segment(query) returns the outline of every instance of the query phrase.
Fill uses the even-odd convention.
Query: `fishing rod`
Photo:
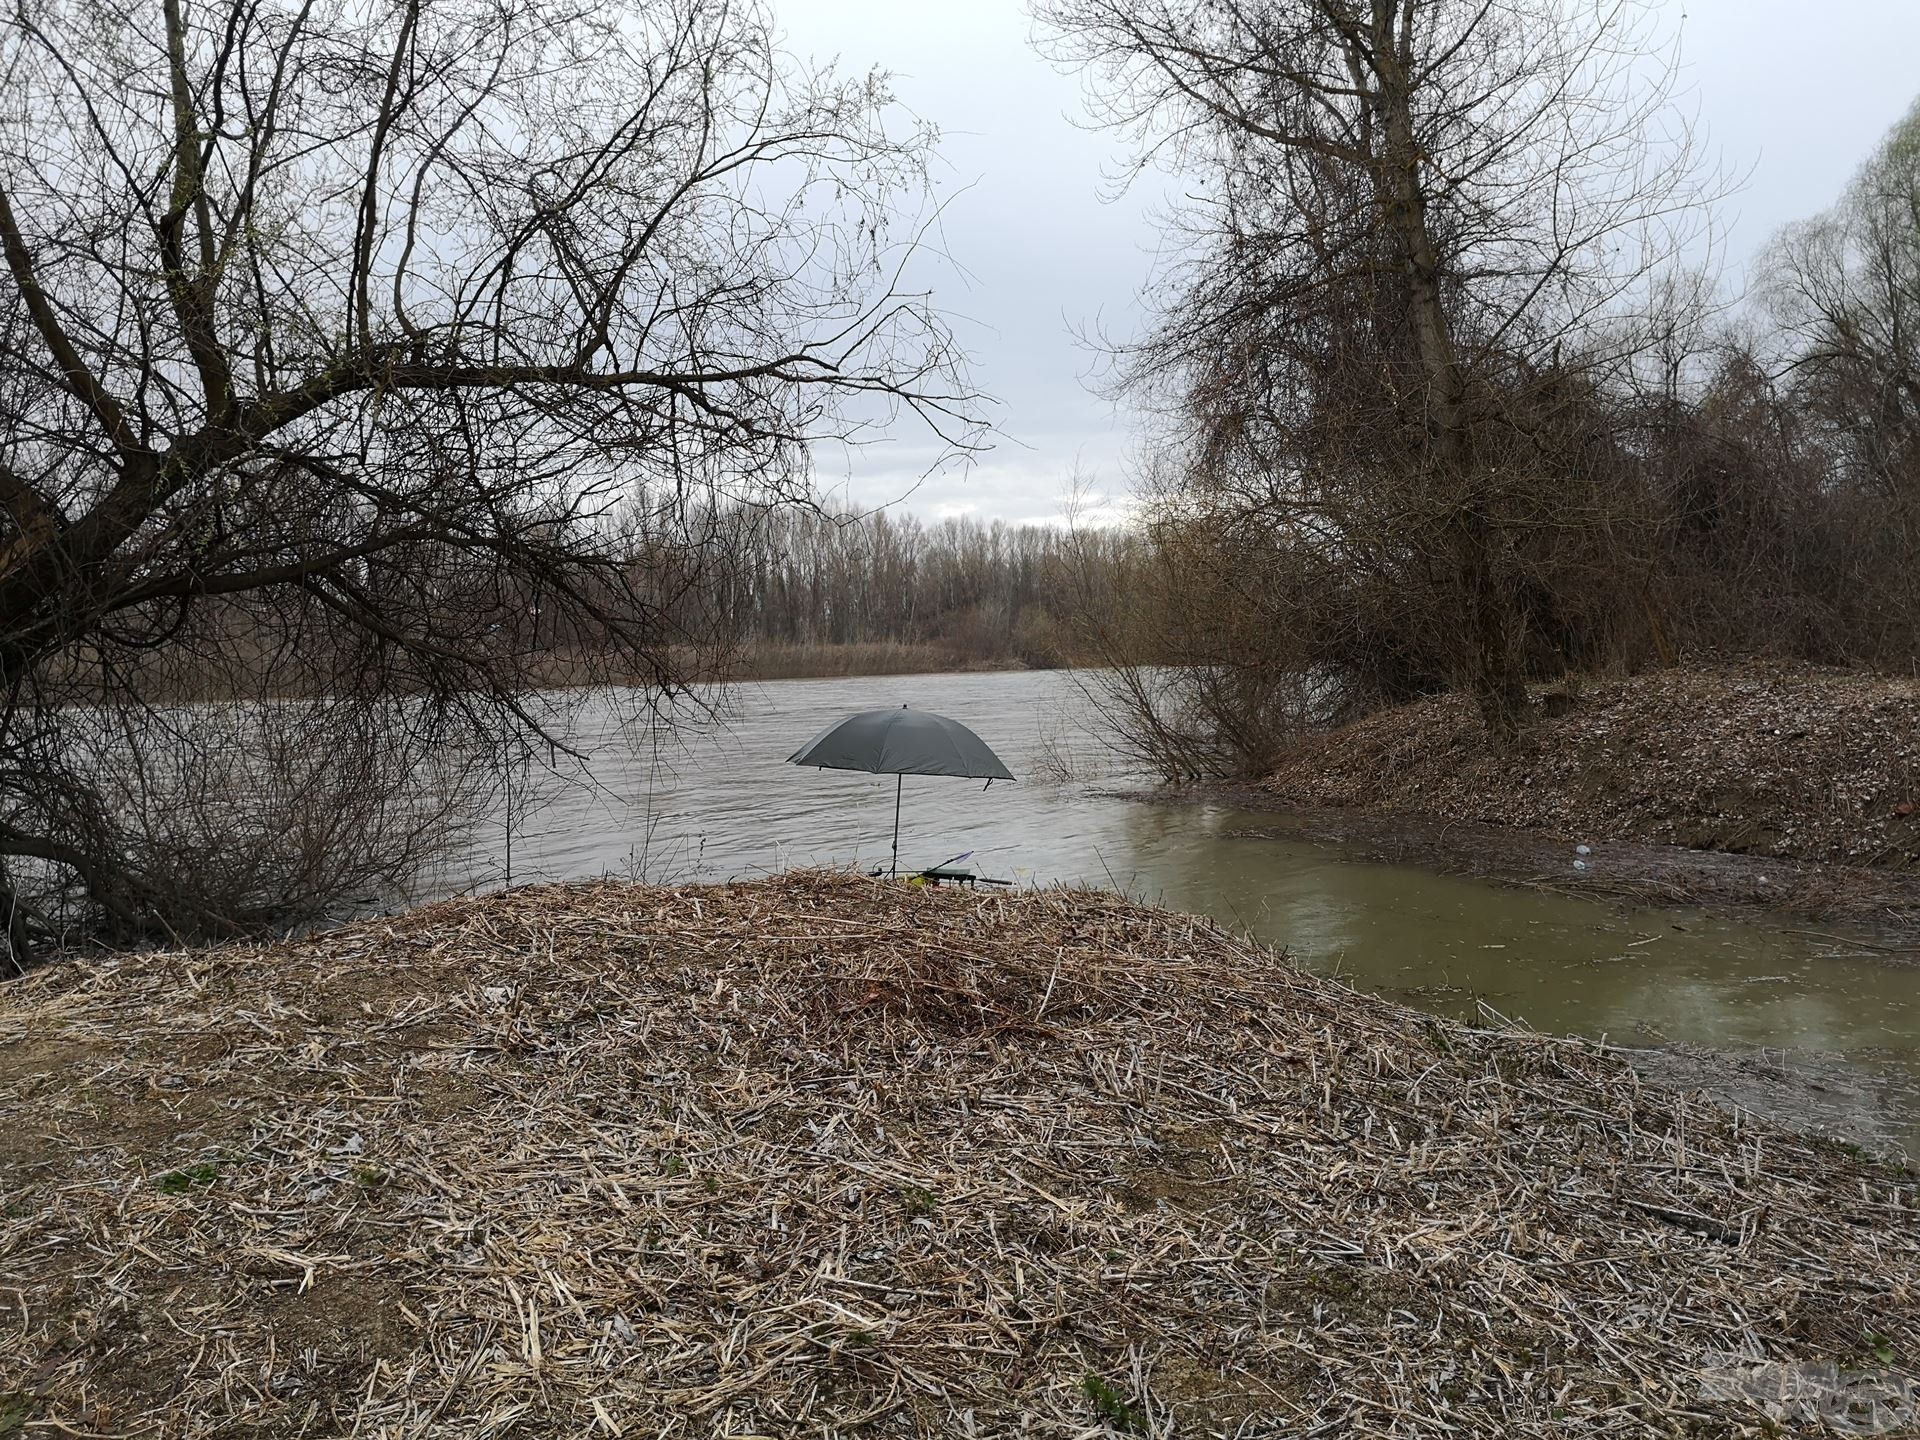
[[[968,858],[975,852],[970,850],[961,853],[932,867],[927,867],[921,871],[911,873],[915,876],[923,876],[931,871],[942,870]],[[882,874],[881,870],[877,869],[869,873],[874,876]]]
[[[944,861],[941,864],[916,873],[922,878],[944,872],[960,862],[968,859],[976,852],[969,850]],[[967,876],[962,883],[970,885],[1010,886],[1013,882],[984,876]]]

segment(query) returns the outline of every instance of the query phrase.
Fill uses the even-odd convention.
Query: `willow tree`
[[[1606,423],[1607,387],[1660,329],[1654,277],[1687,244],[1700,188],[1684,125],[1669,125],[1671,64],[1648,43],[1654,17],[1626,0],[1037,0],[1050,54],[1085,71],[1092,116],[1133,141],[1137,165],[1159,161],[1195,182],[1173,219],[1175,261],[1155,285],[1157,321],[1144,337],[1121,346],[1120,384],[1165,424],[1161,439],[1178,460],[1163,518],[1252,533],[1282,560],[1250,580],[1249,604],[1312,613],[1313,643],[1281,651],[1282,662],[1392,670],[1395,684],[1453,683],[1471,690],[1491,731],[1510,739],[1524,721],[1529,661],[1565,646],[1581,623],[1548,595],[1570,593],[1565,571],[1598,580],[1625,561],[1610,551],[1631,518],[1621,474],[1631,463]]]
[[[509,738],[540,722],[525,697],[563,650],[573,679],[612,674],[669,687],[685,680],[690,641],[664,619],[663,592],[700,565],[701,532],[649,517],[646,533],[681,541],[636,563],[620,499],[641,492],[669,510],[718,498],[775,505],[804,494],[809,446],[910,415],[958,445],[974,434],[943,327],[922,296],[901,287],[925,200],[926,131],[890,127],[884,85],[807,70],[780,52],[760,8],[732,0],[23,0],[0,16],[0,237],[7,294],[0,338],[0,889],[15,947],[62,923],[137,934],[243,929],[398,864],[367,826],[416,851],[419,808],[380,799],[447,741]],[[294,696],[299,705],[256,705],[243,733],[162,701]],[[265,793],[219,787],[220,770],[277,750],[287,758]]]

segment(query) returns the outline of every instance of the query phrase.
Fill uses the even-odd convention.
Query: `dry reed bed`
[[[1920,870],[1920,681],[1819,667],[1752,663],[1697,669],[1662,669],[1627,677],[1585,681],[1569,712],[1537,718],[1512,748],[1492,746],[1469,698],[1441,696],[1386,710],[1301,744],[1265,783],[1270,793],[1291,803],[1339,808],[1354,806],[1542,830],[1572,840],[1622,840],[1841,865]]]
[[[1920,1364],[1920,1197],[1913,1177],[1652,1089],[1595,1046],[1459,1027],[1344,990],[1200,921],[1085,892],[973,897],[818,874],[723,888],[548,887],[438,906],[299,943],[78,964],[0,992],[0,1433],[482,1435],[1705,1435],[1767,1433],[1765,1412],[1706,1386],[1717,1355],[1908,1370]]]

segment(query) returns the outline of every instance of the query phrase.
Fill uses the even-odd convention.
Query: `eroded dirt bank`
[[[1611,1435],[1801,1433],[1813,1414],[1769,1399],[1783,1376],[1854,1374],[1838,1400],[1896,1406],[1920,1363],[1920,1176],[1656,1086],[1602,1046],[1456,1024],[1350,991],[1199,920],[1084,892],[968,897],[846,877],[796,876],[728,888],[555,887],[445,904],[294,943],[76,964],[0,990],[0,1287],[10,1298],[0,1352],[0,1420],[32,1433],[569,1435],[682,1433]]]

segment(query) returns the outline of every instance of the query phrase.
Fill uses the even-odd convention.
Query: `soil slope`
[[[1266,783],[1277,800],[1312,806],[1373,808],[1547,831],[1571,840],[1625,840],[1825,863],[1910,868],[1920,861],[1920,684],[1833,670],[1749,666],[1707,670],[1668,670],[1622,679],[1587,682],[1562,713],[1540,716],[1509,750],[1493,747],[1467,698],[1449,695],[1385,711],[1301,746]]]
[[[0,992],[0,1434],[477,1436],[1024,1435],[1724,1436],[1808,1431],[1814,1402],[1768,1403],[1786,1377],[1825,1376],[1856,1403],[1906,1404],[1898,1377],[1920,1372],[1920,1178],[1651,1088],[1594,1045],[1467,1029],[1356,994],[1198,921],[1087,893],[972,897],[845,877],[802,876],[719,889],[549,888],[454,903],[296,943],[76,964]]]

